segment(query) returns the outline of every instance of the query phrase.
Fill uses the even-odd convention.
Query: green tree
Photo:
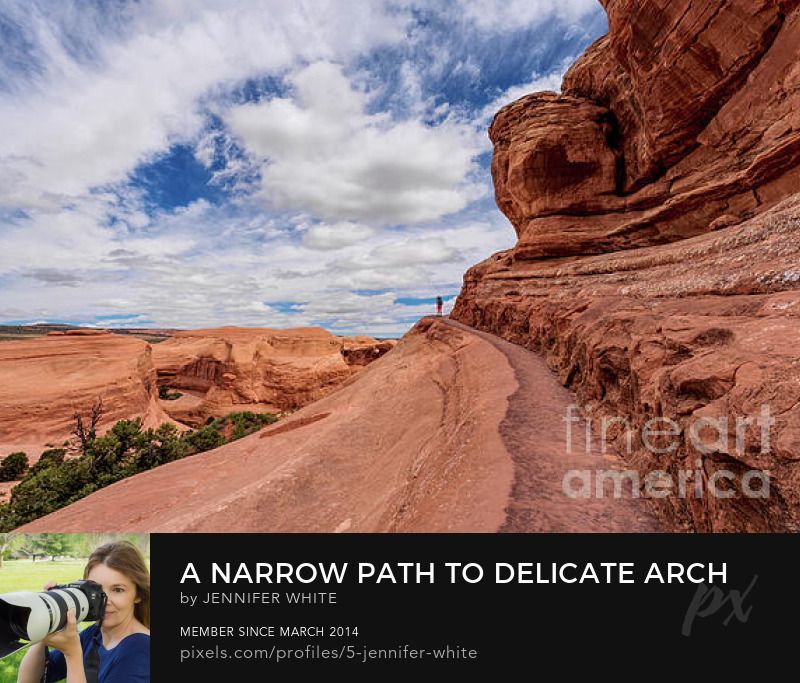
[[[28,460],[27,455],[23,452],[14,452],[4,458],[0,464],[0,481],[6,482],[19,480],[28,468]]]
[[[185,457],[189,452],[190,444],[182,439],[176,426],[169,423],[164,423],[155,430],[150,429],[140,435],[139,441],[136,445],[136,458],[133,464],[135,469],[134,473],[148,470],[158,466]]]
[[[59,556],[72,555],[74,543],[74,538],[72,534],[66,533],[43,533],[29,536],[31,543],[29,547],[34,554],[50,556],[54,559]]]
[[[275,415],[240,412],[216,419],[211,419],[210,423],[199,429],[180,434],[175,425],[167,423],[156,428],[143,430],[140,419],[119,421],[102,437],[87,437],[82,455],[66,460],[64,449],[52,449],[43,453],[42,457],[12,491],[9,505],[0,505],[0,531],[6,532],[61,508],[99,489],[122,479],[184,457],[212,449],[252,433],[277,420]]]
[[[187,433],[184,438],[189,447],[191,453],[197,453],[213,449],[225,443],[225,438],[216,427],[214,423]]]
[[[13,531],[18,525],[16,522],[16,516],[13,509],[10,504],[0,504],[0,533],[7,533]]]
[[[29,469],[29,475],[32,475],[52,465],[61,464],[64,460],[66,452],[66,449],[62,448],[56,448],[54,449],[49,449],[43,452],[36,463]]]
[[[2,569],[4,561],[8,554],[14,551],[20,544],[24,542],[24,536],[16,532],[10,531],[12,532],[0,532],[0,569]]]
[[[44,469],[32,476],[25,477],[11,492],[8,514],[0,517],[3,522],[3,530],[9,530],[57,510],[92,492],[98,488],[97,482],[91,470],[91,463],[88,458],[80,457]]]

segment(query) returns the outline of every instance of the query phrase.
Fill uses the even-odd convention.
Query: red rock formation
[[[770,497],[700,498],[672,496],[655,502],[663,519],[675,528],[707,531],[800,529],[800,480],[795,462],[800,458],[800,313],[800,196],[794,195],[800,188],[800,0],[672,0],[605,0],[610,29],[566,74],[562,94],[531,94],[499,111],[489,131],[495,147],[492,169],[498,205],[515,227],[520,240],[514,249],[496,255],[468,271],[452,317],[540,352],[594,414],[627,418],[636,434],[652,417],[669,417],[683,428],[679,446],[668,454],[656,454],[636,440],[628,460],[640,472],[690,470],[706,484],[717,471],[759,469],[770,473]],[[708,452],[699,452],[686,431],[702,417],[728,417],[730,431]],[[761,434],[747,426],[742,448],[735,447],[734,419],[757,416],[763,403],[776,419],[767,453],[760,453]]]
[[[103,329],[72,329],[64,331],[64,335],[71,336],[94,336],[112,334],[111,330]]]
[[[565,78],[564,95],[533,94],[501,110],[489,130],[496,149],[492,166],[498,203],[519,233],[516,248],[495,255],[468,271],[452,317],[541,353],[595,418],[610,417],[627,422],[627,430],[612,422],[611,438],[630,466],[644,477],[658,471],[687,479],[690,493],[651,500],[662,520],[672,529],[704,531],[800,530],[800,277],[800,120],[800,0],[606,0],[611,32],[589,49]],[[417,327],[392,354],[371,365],[353,382],[270,430],[122,481],[28,526],[29,531],[121,529],[166,530],[490,530],[507,518],[510,485],[523,465],[560,475],[559,459],[544,461],[541,444],[554,436],[533,433],[535,446],[509,466],[503,436],[520,447],[519,423],[539,424],[545,411],[507,409],[534,385],[550,400],[546,381],[521,383],[490,341],[437,322]],[[255,384],[237,374],[240,364],[254,378],[255,343],[231,338],[214,340],[213,353],[177,351],[163,372],[209,391],[228,381],[225,397],[247,396]],[[281,351],[268,342],[263,355],[281,368],[281,358],[325,359],[324,369],[342,367],[321,335]],[[725,493],[750,471],[769,474],[768,495],[721,497],[707,493],[718,474]],[[670,418],[681,430],[672,442],[662,433],[648,449],[641,434],[653,418]],[[564,503],[558,492],[527,486],[527,492],[555,508]],[[766,442],[758,421],[764,405],[775,419]],[[704,418],[719,418],[720,433],[704,427],[691,432]],[[207,349],[210,340],[189,335],[183,343]],[[623,519],[620,507],[607,511],[606,519]],[[627,452],[626,430],[634,435]]]
[[[25,526],[22,531],[144,530],[158,531],[493,531],[504,522],[513,468],[498,431],[506,411],[506,397],[515,390],[514,373],[501,353],[474,334],[466,334],[445,327],[443,321],[427,321],[405,337],[396,350],[368,366],[353,382],[268,429],[212,451],[171,463],[107,487],[65,508]],[[311,331],[307,348],[332,341],[323,331]],[[308,357],[319,358],[317,349]]]
[[[540,357],[515,345],[443,318],[423,318],[400,342],[394,351],[373,363],[339,390],[256,434],[123,480],[19,529],[24,532],[55,531],[348,531],[352,532],[419,531],[655,531],[661,529],[642,501],[581,499],[563,495],[562,468],[593,464],[598,453],[571,453],[560,428],[562,416],[573,398],[559,385]]]
[[[513,258],[532,259],[575,254],[592,254],[668,242],[705,232],[714,219],[725,214],[730,225],[769,209],[798,185],[800,152],[800,63],[796,57],[800,36],[799,0],[724,0],[714,3],[680,0],[671,3],[640,0],[606,0],[611,33],[595,43],[565,76],[562,96],[551,94],[530,95],[500,110],[489,131],[496,148],[492,166],[498,205],[513,223],[520,239]]]
[[[367,337],[346,338],[338,337],[320,328],[305,328],[282,330],[228,327],[216,329],[179,332],[170,339],[153,346],[153,356],[160,383],[186,394],[178,400],[161,401],[162,407],[175,419],[190,425],[202,424],[210,417],[217,417],[239,410],[279,412],[296,409],[328,394],[361,369],[363,365],[379,357],[393,346],[394,341],[380,342]]]
[[[121,419],[142,416],[148,426],[170,420],[157,403],[156,373],[152,363],[150,346],[145,342],[131,337],[109,334],[48,336],[30,340],[12,341],[0,344],[0,455],[15,450],[26,450],[33,461],[48,442],[59,445],[72,434],[76,410],[86,419],[98,398],[102,398],[103,414],[99,424],[101,432]]]

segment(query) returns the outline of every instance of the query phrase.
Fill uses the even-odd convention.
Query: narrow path
[[[447,324],[483,338],[504,354],[515,373],[519,387],[509,399],[506,415],[500,426],[501,437],[514,462],[514,481],[501,532],[577,532],[581,531],[644,532],[663,531],[662,527],[650,511],[646,500],[633,497],[627,479],[621,496],[615,497],[611,480],[606,480],[606,494],[600,497],[595,495],[595,476],[598,471],[626,470],[620,459],[601,455],[599,446],[595,441],[586,449],[584,422],[572,424],[571,450],[567,443],[567,422],[568,406],[577,404],[575,398],[559,382],[541,357],[522,347],[444,317]],[[570,470],[589,471],[592,496],[587,498],[566,496],[563,483],[565,473]],[[576,490],[582,486],[577,478],[573,483]]]

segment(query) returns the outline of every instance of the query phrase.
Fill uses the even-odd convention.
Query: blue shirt
[[[100,644],[99,648],[100,662],[99,666],[98,683],[150,683],[150,635],[135,633],[123,638],[113,649],[107,649]],[[55,683],[66,678],[66,663],[63,653],[57,650],[51,650],[48,654],[49,663],[46,682]],[[79,633],[85,662],[86,655],[90,648],[92,639],[99,628],[97,624],[93,624]]]

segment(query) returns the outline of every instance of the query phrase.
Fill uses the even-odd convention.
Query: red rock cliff
[[[218,417],[240,410],[277,412],[297,409],[330,393],[372,361],[392,348],[394,341],[380,341],[367,337],[337,337],[321,328],[301,328],[284,330],[227,327],[215,329],[182,331],[168,340],[153,346],[153,358],[160,382],[185,394],[177,400],[160,402],[163,409],[175,419],[190,425],[201,425],[210,417]]]
[[[88,421],[92,406],[98,399],[102,400],[103,414],[98,425],[101,433],[120,419],[142,417],[148,427],[170,420],[157,403],[156,371],[153,365],[150,345],[140,339],[115,334],[85,334],[56,335],[30,340],[5,342],[0,345],[0,457],[15,449],[26,450],[33,460],[49,441],[57,446],[70,437],[75,425],[75,412],[80,413]]]
[[[800,147],[800,0],[672,0],[604,0],[611,30],[591,47],[566,75],[562,94],[531,94],[498,111],[489,132],[494,145],[492,169],[498,206],[512,222],[519,239],[515,248],[495,255],[468,271],[452,317],[543,353],[560,376],[597,415],[625,417],[635,433],[652,417],[669,417],[681,426],[678,448],[658,455],[635,440],[628,460],[640,473],[690,471],[705,484],[721,470],[742,474],[756,467],[770,475],[769,497],[671,497],[653,501],[663,519],[675,528],[705,531],[798,529],[800,518],[800,350]],[[727,418],[730,432],[698,451],[686,431],[702,417]],[[764,404],[775,418],[766,454],[755,426],[746,427],[743,445],[734,443],[735,418],[755,419]]]
[[[606,0],[611,33],[596,42],[565,76],[562,95],[543,93],[530,95],[500,110],[489,131],[496,148],[492,166],[498,205],[516,228],[520,241],[515,252],[516,260],[604,252],[673,241],[706,232],[713,220],[724,216],[723,224],[738,223],[771,208],[800,182],[800,110],[797,106],[800,75],[797,46],[800,41],[799,0],[726,0],[722,2]]]

